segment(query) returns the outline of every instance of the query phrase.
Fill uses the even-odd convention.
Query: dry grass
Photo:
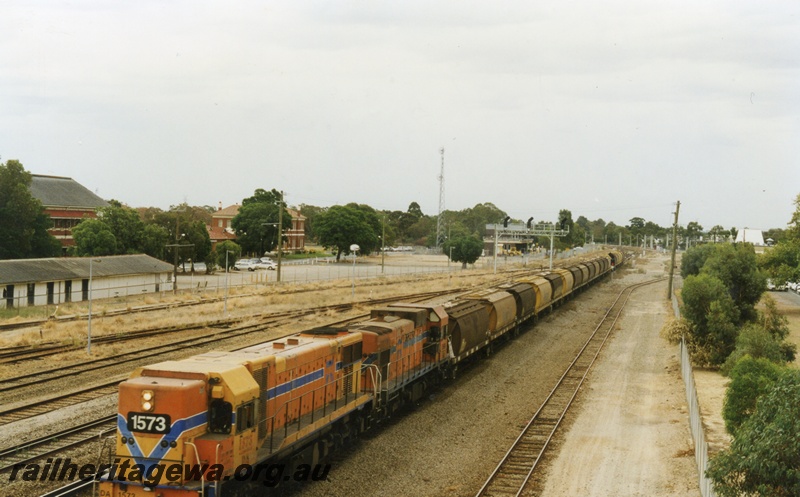
[[[245,318],[265,313],[314,307],[322,304],[336,304],[362,300],[377,299],[410,292],[425,292],[463,287],[478,287],[501,276],[488,271],[472,270],[450,274],[411,275],[391,278],[381,277],[357,282],[353,299],[350,280],[315,282],[230,289],[227,304],[228,317]],[[137,300],[136,305],[122,299],[94,300],[92,311],[92,337],[157,327],[176,326],[203,322],[224,317],[224,301],[209,301],[223,298],[221,294],[206,294],[201,297],[187,293],[160,297],[151,295]],[[0,346],[35,345],[45,342],[57,342],[67,344],[86,345],[87,323],[85,319],[73,321],[50,320],[40,325],[11,332],[0,338]],[[177,307],[141,313],[111,315],[110,311],[129,310],[147,304],[152,304],[201,302],[193,306]],[[88,314],[87,303],[78,302],[59,306],[57,313],[59,317]],[[337,319],[331,312],[315,317],[315,321]],[[25,318],[11,318],[4,322],[20,322]],[[110,347],[103,347],[102,355],[111,354]],[[353,313],[365,312],[366,306],[360,306]],[[58,355],[53,360],[62,360]]]
[[[670,343],[674,345],[680,343],[681,337],[684,335],[688,334],[688,326],[684,319],[675,319],[674,317],[670,317],[665,323],[660,332],[660,336],[665,339]]]

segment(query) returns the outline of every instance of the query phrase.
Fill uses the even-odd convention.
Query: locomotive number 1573
[[[169,415],[160,414],[156,415],[143,413],[129,412],[127,419],[127,427],[129,431],[133,431],[147,433],[164,434],[169,432],[171,427],[171,420]]]

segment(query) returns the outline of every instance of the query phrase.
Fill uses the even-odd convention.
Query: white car
[[[270,260],[266,261],[265,262],[263,258],[258,262],[252,265],[254,269],[259,269],[276,270],[278,265],[274,262]]]
[[[233,269],[238,271],[247,270],[252,271],[256,270],[255,265],[251,259],[240,259],[234,264]]]

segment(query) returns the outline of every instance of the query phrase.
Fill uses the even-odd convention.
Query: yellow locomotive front
[[[240,364],[212,361],[213,369],[208,364],[189,360],[157,364],[137,371],[133,377],[120,384],[117,423],[116,451],[111,468],[100,484],[100,495],[104,497],[182,497],[198,495],[213,496],[218,493],[220,481],[230,477],[238,465],[254,463],[257,432],[255,425],[255,401],[258,396],[258,387],[245,367]]]

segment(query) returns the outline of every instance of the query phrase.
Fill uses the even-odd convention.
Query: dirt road
[[[589,386],[582,391],[578,407],[570,415],[573,422],[559,437],[562,442],[557,456],[552,460],[542,494],[546,496],[619,497],[631,496],[666,497],[699,496],[686,410],[685,396],[678,363],[677,349],[659,336],[659,331],[670,310],[665,300],[666,283],[645,287],[634,293],[624,317],[612,340],[607,345],[589,379]],[[644,266],[649,272],[656,269],[656,260]]]

